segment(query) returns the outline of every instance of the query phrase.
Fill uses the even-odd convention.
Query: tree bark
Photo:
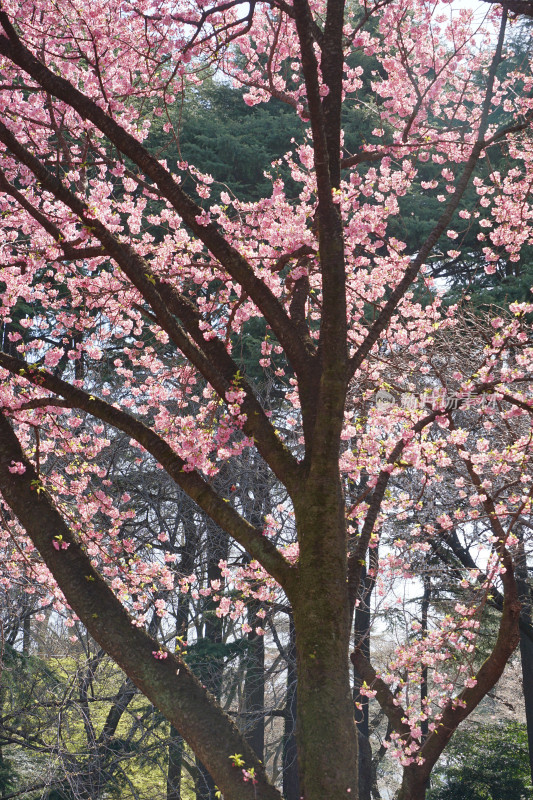
[[[422,623],[421,634],[422,638],[427,637],[428,627],[428,614],[431,595],[431,582],[428,575],[424,575],[423,582],[424,587],[421,607],[421,625]],[[428,669],[427,664],[422,665],[420,691],[421,709],[423,710],[427,707],[428,693]],[[422,733],[422,741],[426,739],[429,733],[429,720],[426,718],[421,720],[420,726]]]
[[[354,665],[354,685],[355,717],[357,726],[359,750],[358,769],[359,778],[358,793],[358,800],[370,800],[371,796],[372,774],[372,754],[369,737],[369,698],[359,693],[362,683],[362,679]],[[359,603],[354,614],[354,645],[361,648],[366,657],[370,658],[370,601],[373,585],[373,580],[367,577],[366,567],[362,568],[360,581],[361,589],[359,596]]]
[[[348,665],[346,654],[349,647],[351,626],[348,586],[346,579],[346,539],[342,491],[331,480],[326,483],[317,476],[317,481],[310,481],[309,490],[302,506],[296,505],[296,517],[300,541],[300,580],[296,597],[292,598],[297,652],[298,693],[297,726],[299,772],[301,793],[305,800],[323,800],[357,795],[357,767],[358,749]],[[315,580],[319,563],[324,583]]]
[[[297,677],[294,624],[292,612],[289,616],[289,642],[287,648],[287,673],[283,744],[283,790],[284,800],[300,800],[300,789],[298,771],[296,733],[297,703]]]
[[[533,782],[533,641],[521,628],[520,633],[520,649],[523,691],[527,727],[529,760],[531,777]],[[519,534],[518,553],[516,560],[516,572],[517,586],[521,609],[520,614],[520,621],[530,627],[532,622],[532,605],[531,588],[528,577],[527,560],[522,536]]]
[[[175,727],[171,724],[168,750],[167,773],[167,795],[166,800],[181,800],[181,787],[184,743],[183,738]],[[199,540],[198,528],[194,523],[194,519],[186,518],[184,522],[184,540],[179,569],[183,575],[190,575],[193,571]],[[182,642],[187,640],[189,622],[190,604],[191,599],[189,593],[179,594],[178,607],[176,614],[176,644],[178,649]],[[177,550],[178,542],[172,541],[172,547]]]
[[[219,647],[219,652],[212,655],[206,655],[205,663],[199,667],[199,676],[203,683],[218,701],[221,694],[224,666],[224,658],[222,654],[223,634],[224,623],[222,618],[216,616],[215,609],[215,604],[211,598],[206,598],[203,610],[203,630],[205,640]],[[208,520],[206,526],[207,583],[210,587],[212,581],[221,580],[222,576],[219,564],[221,559],[226,560],[228,552],[228,538],[226,533]],[[196,784],[196,800],[215,800],[216,786],[212,776],[201,760],[196,759],[198,774]]]
[[[168,746],[167,779],[166,800],[181,800],[181,777],[183,758],[183,739],[179,734],[175,727],[170,725],[170,738]]]
[[[265,703],[265,657],[264,636],[256,633],[255,628],[258,624],[257,611],[262,607],[260,603],[253,601],[248,606],[248,624],[252,627],[252,631],[248,634],[248,646],[246,658],[246,670],[244,684],[244,707],[246,718],[250,723],[246,730],[246,736],[247,740],[259,759],[264,760],[265,729],[264,723]]]
[[[423,777],[415,771],[408,768],[403,771],[404,773],[402,784],[395,800],[425,800],[426,796],[426,792],[429,784],[429,775]]]

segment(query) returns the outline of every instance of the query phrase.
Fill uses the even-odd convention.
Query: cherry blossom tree
[[[441,339],[454,330],[459,310],[445,309],[426,269],[430,258],[457,259],[465,231],[476,227],[488,273],[503,256],[512,262],[531,238],[531,74],[502,72],[508,12],[490,4],[481,24],[469,10],[418,0],[381,0],[345,6],[342,0],[271,0],[267,3],[109,0],[105,5],[63,0],[1,0],[0,175],[3,341],[0,482],[3,505],[4,582],[23,576],[46,603],[64,604],[187,741],[227,800],[280,800],[279,788],[214,697],[188,668],[179,643],[168,649],[145,629],[152,603],[164,619],[166,592],[190,590],[195,578],[174,570],[172,559],[145,557],[124,532],[136,511],[127,492],[117,492],[100,460],[112,428],[124,434],[132,465],[157,464],[248,558],[236,573],[225,559],[206,591],[218,605],[217,615],[239,614],[249,601],[291,603],[298,675],[297,738],[301,796],[308,800],[357,796],[357,743],[348,659],[354,609],[362,600],[362,569],[386,585],[398,570],[409,578],[426,539],[394,556],[376,553],[381,533],[394,517],[411,516],[427,537],[478,526],[483,576],[464,571],[471,598],[401,647],[387,670],[377,671],[358,639],[352,657],[366,694],[376,696],[389,718],[395,750],[404,770],[401,800],[424,798],[431,769],[458,725],[496,683],[517,644],[520,606],[514,572],[517,519],[531,512],[531,345],[527,328],[528,303],[511,305],[511,317],[494,316],[467,369],[442,360]],[[256,203],[242,203],[195,164],[182,162],[172,110],[182,93],[215,68],[245,88],[250,106],[274,97],[290,106],[302,122],[302,138],[284,159],[299,194],[289,196],[273,164],[271,193]],[[256,449],[285,498],[262,522],[217,476],[233,460]],[[415,253],[391,231],[420,165],[430,160],[441,170],[421,188],[440,203],[443,211]],[[484,664],[474,661],[481,610],[495,584],[504,602],[499,633]],[[354,153],[343,150],[342,115],[371,113],[377,125]],[[443,510],[432,500],[447,469],[456,469],[456,504]],[[246,372],[242,356],[250,330],[263,330],[260,359]],[[491,170],[491,151],[505,149],[510,163],[506,173]],[[162,152],[152,153],[149,130],[159,124],[166,141]],[[430,677],[427,693],[411,699],[423,665]],[[279,403],[265,404],[261,378],[276,385]],[[463,206],[469,184],[480,198],[475,210]],[[194,181],[196,198],[186,194],[180,184],[185,175]],[[403,487],[394,480],[408,469],[413,479]],[[171,147],[178,157],[172,170],[166,160]],[[278,537],[283,518],[289,538]]]

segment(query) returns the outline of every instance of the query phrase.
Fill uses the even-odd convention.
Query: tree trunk
[[[224,658],[222,654],[223,634],[223,619],[215,615],[215,604],[211,598],[207,598],[203,609],[204,617],[204,638],[211,643],[220,647],[220,652],[208,657],[199,671],[199,676],[208,690],[219,700],[221,694],[224,665]],[[212,581],[221,580],[222,576],[219,565],[220,559],[227,559],[228,549],[228,537],[226,533],[209,521],[206,526],[207,578],[209,587]],[[195,790],[197,800],[215,800],[216,785],[209,772],[200,759],[196,759],[198,774]]]
[[[174,726],[170,726],[170,739],[168,747],[167,778],[166,800],[181,800],[181,778],[183,755],[183,740]]]
[[[378,769],[381,762],[387,753],[387,749],[393,729],[390,720],[387,721],[387,729],[383,740],[377,752],[373,755],[371,767],[371,794],[372,800],[382,800],[378,780]]]
[[[354,686],[355,716],[358,734],[359,753],[358,764],[359,783],[358,788],[358,800],[371,800],[372,772],[372,754],[369,737],[369,698],[359,692],[362,684],[362,680],[354,665]],[[371,623],[370,608],[370,600],[374,583],[373,578],[368,578],[366,568],[364,566],[361,572],[361,591],[359,595],[359,600],[354,617],[354,648],[360,648],[368,659],[370,655],[370,627]]]
[[[533,643],[531,639],[522,629],[520,635],[520,652],[525,711],[527,727],[529,760],[531,776],[533,782]],[[530,626],[532,622],[532,609],[531,588],[528,577],[527,560],[522,536],[520,536],[516,564],[516,579],[521,608],[520,613],[520,620]]]
[[[371,800],[371,794],[373,777],[372,764],[372,751],[369,737],[358,731],[358,745],[359,749],[358,758],[358,800]]]
[[[424,575],[423,582],[424,587],[421,608],[421,625],[422,623],[421,635],[424,640],[428,632],[428,614],[431,596],[431,582],[428,575]],[[421,681],[420,690],[421,708],[423,712],[427,708],[428,696],[428,669],[427,664],[424,664],[421,671]],[[422,738],[424,742],[429,733],[429,719],[421,719],[420,727],[422,732]]]
[[[248,645],[244,686],[244,709],[246,716],[246,738],[259,759],[264,760],[265,732],[265,651],[264,636],[256,633],[255,629],[259,623],[258,613],[261,609],[261,603],[256,601],[248,602],[247,611],[247,619],[252,630],[248,635]],[[256,528],[261,529],[265,514],[271,511],[271,506],[264,466],[259,458],[253,461],[253,469],[258,481],[258,486],[254,487],[252,500],[250,492],[244,493],[251,505],[248,513],[250,521]]]
[[[298,688],[297,725],[298,755],[301,795],[307,800],[330,800],[357,795],[357,766],[358,750],[347,654],[350,642],[351,621],[346,566],[346,540],[342,491],[333,480],[326,481],[322,476],[316,476],[313,489],[309,488],[295,508],[300,544],[299,581],[292,603],[296,636]],[[317,581],[319,566],[323,581]]]
[[[520,640],[520,650],[524,699],[527,728],[529,758],[531,777],[533,782],[533,641],[521,631]],[[528,621],[531,622],[531,614]]]
[[[216,788],[214,781],[208,771],[199,759],[196,759],[197,773],[197,777],[195,785],[196,800],[214,800],[215,796]]]
[[[177,729],[171,724],[170,729],[170,739],[168,747],[167,776],[167,793],[166,800],[181,800],[181,778],[183,759],[184,741]],[[197,526],[189,518],[184,525],[184,543],[179,567],[182,574],[187,575],[192,573],[197,552],[199,538]],[[179,596],[179,601],[176,616],[176,623],[177,649],[179,650],[183,642],[187,640],[188,633],[190,606],[190,595],[186,593]],[[174,540],[173,547],[177,548],[177,544]]]
[[[426,796],[426,792],[429,784],[429,775],[423,776],[418,772],[414,770],[412,771],[408,768],[404,769],[402,784],[395,800],[425,800]]]
[[[265,689],[265,659],[264,636],[256,633],[255,628],[258,624],[257,612],[262,605],[255,601],[248,605],[248,624],[252,627],[252,631],[248,634],[248,647],[246,661],[246,671],[244,685],[244,707],[247,722],[246,733],[247,740],[259,759],[264,760],[264,723]]]
[[[284,725],[283,748],[283,793],[285,800],[300,800],[300,790],[298,772],[296,733],[297,701],[297,678],[294,623],[292,614],[289,614],[289,643],[287,649],[287,684]]]
[[[24,655],[30,655],[31,633],[31,615],[27,606],[24,612],[23,623],[23,630],[22,651]]]
[[[167,650],[163,660],[153,657],[159,645],[147,632],[133,623],[126,610],[93,566],[88,556],[56,508],[47,492],[34,490],[39,478],[33,465],[26,458],[7,420],[0,413],[0,486],[4,499],[25,527],[72,607],[92,636],[108,653],[146,696],[186,738],[191,748],[208,763],[226,800],[282,800],[279,792],[268,780],[264,768],[227,715],[218,707],[213,698],[193,675],[184,661]],[[257,784],[245,783],[241,772],[232,765],[228,754],[241,752],[248,767],[255,770]],[[24,463],[25,471],[14,483],[9,467],[13,461]],[[67,549],[53,547],[58,538],[67,545]]]
[[[304,800],[324,800],[344,797],[351,793],[355,798],[357,790],[357,742],[350,683],[346,659],[349,638],[347,621],[339,611],[342,607],[332,596],[337,592],[329,591],[320,596],[312,591],[300,609],[295,609],[298,676],[297,733],[300,785]]]

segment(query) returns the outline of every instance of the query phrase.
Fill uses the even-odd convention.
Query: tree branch
[[[443,213],[402,278],[383,307],[377,319],[370,329],[367,335],[350,360],[349,369],[349,377],[353,375],[370,352],[381,334],[385,330],[397,308],[400,300],[412,284],[438,240],[449,224],[469,183],[471,177],[486,144],[483,138],[487,129],[494,85],[496,78],[497,69],[501,61],[508,14],[504,11],[501,22],[498,41],[489,71],[478,133],[478,140],[474,145],[458,182]]]
[[[115,261],[153,310],[158,323],[171,340],[201,373],[223,400],[232,385],[239,370],[223,344],[217,337],[210,339],[205,337],[201,328],[201,316],[192,302],[182,297],[174,288],[151,273],[150,265],[128,244],[120,241],[98,220],[91,215],[86,204],[68,189],[16,140],[12,133],[0,121],[0,139],[17,158],[30,169],[43,186],[70,209],[101,243],[109,257]],[[247,418],[244,427],[245,432],[256,441],[260,453],[279,478],[284,481],[290,490],[297,486],[299,468],[296,460],[280,440],[249,385],[241,380],[240,386],[245,392],[246,396],[241,408]],[[61,244],[61,234],[55,226],[48,224],[47,232]],[[179,315],[186,328],[186,333],[173,317],[173,313]],[[34,218],[38,219],[40,213],[35,209]]]
[[[218,495],[206,480],[197,471],[185,471],[186,464],[172,449],[169,444],[141,422],[123,411],[43,370],[36,369],[26,362],[0,352],[0,366],[15,375],[21,375],[34,385],[51,391],[61,396],[72,406],[82,410],[124,432],[140,444],[162,465],[169,475],[198,505],[218,525],[243,546],[250,556],[260,562],[269,573],[283,585],[290,583],[295,570],[283,557],[272,542],[257,529],[241,517],[231,505]],[[47,398],[46,405],[51,405]]]
[[[214,223],[200,223],[197,218],[202,217],[202,208],[191,199],[175,181],[171,174],[131,135],[127,132],[93,101],[87,97],[65,79],[55,74],[36,58],[21,42],[6,13],[0,10],[0,23],[8,36],[0,36],[0,54],[6,57],[32,77],[45,91],[63,101],[76,111],[82,119],[88,119],[107,136],[112,143],[138,166],[157,186],[162,194],[182,217],[191,230],[220,262],[234,280],[241,285],[264,315],[283,347],[296,373],[305,379],[309,366],[310,354],[313,350],[312,342],[303,342],[283,307],[271,291],[256,275],[246,260],[224,237]]]
[[[46,491],[35,492],[31,481],[38,481],[39,477],[25,455],[5,415],[0,413],[0,491],[38,550],[70,605],[93,637],[128,675],[135,684],[162,712],[180,732],[211,773],[228,800],[282,800],[279,792],[268,783],[263,766],[229,718],[218,706],[214,698],[201,684],[183,660],[167,651],[165,659],[155,659],[153,653],[159,651],[159,644],[136,625],[100,575],[93,567],[81,544],[68,527]],[[254,767],[258,782],[255,786],[243,782],[241,772],[233,767],[229,755],[235,752],[243,753],[246,764]],[[22,475],[12,475],[8,469],[13,461],[23,463],[26,469]],[[53,545],[59,535],[68,548],[56,550]]]

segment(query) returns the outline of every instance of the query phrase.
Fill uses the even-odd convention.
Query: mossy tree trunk
[[[346,571],[346,540],[342,491],[338,484],[311,478],[303,504],[295,509],[300,541],[300,580],[296,596],[292,598],[297,656],[298,695],[297,714],[298,757],[301,795],[307,800],[357,796],[357,741],[347,655],[350,643],[351,618]],[[318,567],[325,583],[316,580]]]

